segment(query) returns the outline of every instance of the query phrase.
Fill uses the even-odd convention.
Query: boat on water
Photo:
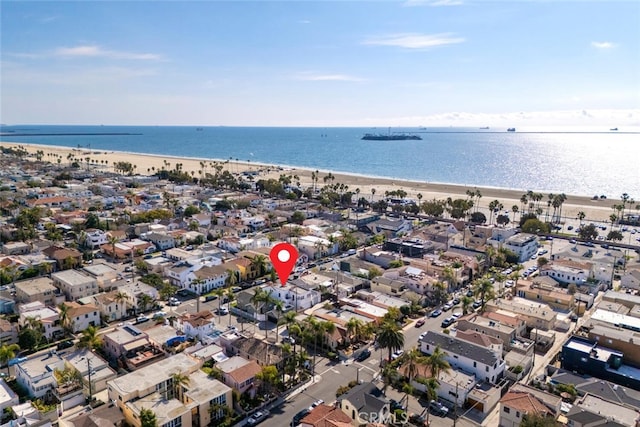
[[[366,134],[360,139],[364,140],[385,141],[392,141],[415,140],[422,140],[421,136],[411,134],[400,133],[396,134]]]
[[[514,128],[509,128],[508,127],[507,132],[514,132],[517,130]]]
[[[480,127],[479,129],[483,130],[487,130],[491,128],[487,126],[485,127]]]
[[[618,130],[617,126],[616,128],[611,128],[610,131],[618,131]]]

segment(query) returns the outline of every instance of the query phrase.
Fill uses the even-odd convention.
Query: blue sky
[[[261,2],[169,1],[1,2],[1,123],[275,126],[420,126],[549,125],[640,126],[640,1],[532,1],[412,0],[408,1],[309,1]]]

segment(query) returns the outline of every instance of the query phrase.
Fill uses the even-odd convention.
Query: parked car
[[[424,325],[425,324],[425,320],[424,318],[420,318],[415,324],[415,327],[419,327],[418,328]]]
[[[433,318],[440,316],[442,313],[443,312],[439,309],[435,309],[437,310],[432,311],[430,315],[430,317],[434,317]]]
[[[228,315],[229,313],[229,312],[228,308],[224,307],[220,307],[217,311],[218,314],[221,315]]]
[[[445,304],[442,308],[443,311],[447,311],[451,309],[453,306],[453,304],[449,302]]]
[[[398,359],[398,358],[404,354],[404,350],[398,350],[392,354],[391,359],[394,360]]]
[[[73,340],[64,340],[66,341],[62,341],[57,344],[56,349],[58,351],[73,347],[75,345],[74,344]]]
[[[294,345],[296,341],[295,340],[294,338],[290,336],[287,336],[282,338],[282,342],[284,342],[289,344]]]
[[[261,410],[263,411],[258,411],[256,412],[247,419],[247,425],[256,425],[258,424],[267,418],[269,414],[267,410]]]
[[[440,417],[445,417],[448,413],[448,408],[446,407],[441,403],[435,400],[431,400],[429,404],[429,411],[435,415],[442,416]]]
[[[293,421],[292,425],[297,426],[304,417],[310,413],[310,409],[306,408],[295,414],[293,418],[292,422]]]
[[[399,409],[401,410],[404,409],[402,405],[397,401],[393,399],[390,399],[389,404],[390,402],[390,408],[392,412]]]
[[[416,426],[421,427],[428,427],[429,424],[424,417],[418,414],[411,414],[409,417],[409,422]]]
[[[505,283],[505,287],[510,288],[514,286],[515,284],[514,280],[507,280]]]
[[[419,342],[426,336],[427,332],[422,332],[424,333],[421,333],[418,339]]]
[[[371,351],[368,349],[366,349],[361,352],[355,357],[355,360],[361,362],[367,359],[371,355]]]
[[[442,328],[446,328],[448,327],[456,321],[456,319],[452,317],[447,317],[442,321],[441,326]]]
[[[475,310],[476,309],[482,306],[482,302],[481,300],[477,300],[473,302],[472,306]]]
[[[144,315],[137,316],[136,323],[143,323],[149,321],[149,319],[148,317]]]

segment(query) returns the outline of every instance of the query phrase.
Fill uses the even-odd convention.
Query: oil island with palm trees
[[[165,160],[142,174],[143,162],[118,158],[96,161],[16,146],[2,148],[1,169],[30,179],[4,182],[0,194],[2,249],[0,268],[3,343],[0,354],[6,386],[35,412],[76,424],[89,414],[137,426],[192,425],[315,425],[319,418],[329,423],[358,425],[370,422],[421,425],[515,425],[511,416],[519,412],[518,425],[554,425],[560,416],[560,401],[571,402],[582,411],[579,385],[563,382],[574,369],[631,389],[640,388],[634,381],[584,365],[573,354],[583,348],[594,349],[632,320],[594,312],[600,299],[636,302],[632,286],[638,271],[638,211],[640,207],[627,192],[618,198],[574,202],[573,196],[528,191],[506,197],[476,187],[444,197],[373,180],[347,181],[331,172],[242,168],[230,162]],[[279,241],[296,245],[300,256],[289,280],[280,284],[269,260],[270,249]],[[625,352],[624,371],[634,372],[634,353],[611,340],[609,352]],[[598,320],[599,343],[592,336],[591,315]],[[553,382],[547,376],[546,364],[555,364]]]

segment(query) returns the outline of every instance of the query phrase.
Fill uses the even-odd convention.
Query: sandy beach
[[[3,147],[23,147],[31,154],[39,150],[44,153],[42,160],[56,163],[60,157],[62,164],[68,163],[67,155],[72,154],[84,164],[84,159],[88,157],[98,167],[111,169],[116,162],[129,162],[135,166],[135,172],[139,174],[151,174],[160,169],[173,169],[176,163],[182,163],[182,170],[199,177],[203,161],[205,166],[205,172],[210,172],[216,162],[232,173],[240,173],[246,171],[260,172],[259,179],[278,178],[281,174],[296,175],[304,187],[313,185],[312,175],[315,170],[295,167],[283,167],[276,165],[216,159],[199,159],[135,153],[32,144],[0,142]],[[417,199],[418,194],[422,194],[422,201],[451,198],[467,198],[466,191],[478,189],[481,194],[480,209],[488,210],[488,204],[494,200],[499,200],[508,212],[513,205],[521,207],[520,198],[526,191],[507,189],[467,186],[450,184],[410,181],[319,170],[318,186],[324,185],[323,178],[330,172],[336,179],[332,182],[348,185],[350,192],[359,189],[360,197],[372,199],[372,189],[375,189],[374,200],[384,196],[385,192],[402,189],[407,192],[409,198]],[[567,194],[567,199],[562,208],[563,218],[574,219],[580,211],[586,212],[586,221],[609,222],[609,217],[613,212],[611,206],[621,201],[612,199],[594,200],[588,197]],[[547,194],[543,192],[545,196],[540,203],[546,210]]]

